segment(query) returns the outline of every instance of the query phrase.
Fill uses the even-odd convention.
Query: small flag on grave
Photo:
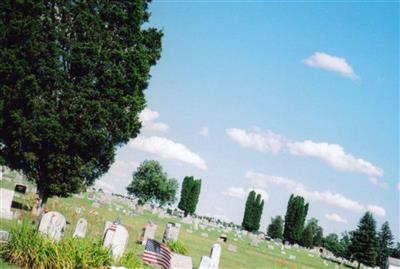
[[[144,252],[143,257],[143,261],[153,264],[155,264],[160,265],[166,269],[169,269],[172,255],[172,253],[167,247],[165,244],[157,242],[157,241],[151,239],[147,239],[147,241]]]

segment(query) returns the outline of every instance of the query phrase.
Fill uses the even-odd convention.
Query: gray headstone
[[[0,218],[8,219],[12,219],[13,215],[13,214],[11,211],[11,207],[14,195],[14,191],[12,190],[1,188],[0,189]]]
[[[170,241],[168,240],[174,241],[178,240],[180,229],[180,224],[178,223],[173,223],[171,222],[167,224],[164,232],[163,239],[162,241],[165,242]]]
[[[111,249],[114,259],[119,259],[123,254],[128,241],[129,235],[127,229],[123,226],[119,224],[112,224],[114,223],[107,221],[105,227],[105,233],[104,237],[103,246]]]
[[[80,218],[77,222],[74,234],[73,233],[73,237],[80,237],[84,238],[86,234],[88,222],[83,218]]]
[[[44,234],[45,234],[54,239],[57,240],[61,239],[61,238],[64,234],[64,230],[66,225],[66,221],[64,216],[60,213],[55,211],[51,211],[45,214],[44,214],[41,220],[39,227],[39,231]]]
[[[173,253],[171,259],[171,264],[170,268],[173,269],[191,269],[193,268],[192,261],[192,257],[188,256],[181,255],[176,253]]]
[[[157,227],[157,226],[154,222],[150,221],[149,221],[144,229],[142,239],[142,245],[146,245],[148,239],[154,239],[155,234]]]
[[[10,232],[6,231],[1,230],[0,233],[0,242],[4,242],[8,241],[9,237],[9,233]]]

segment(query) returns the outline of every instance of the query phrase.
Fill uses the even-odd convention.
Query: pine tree
[[[286,213],[285,217],[284,240],[285,240],[291,243],[300,243],[304,227],[304,223],[308,212],[308,204],[305,204],[303,197],[299,196],[295,196],[292,194],[289,199]]]
[[[368,266],[373,267],[375,266],[376,262],[378,244],[376,232],[376,223],[373,216],[370,212],[366,212],[364,216],[361,219],[356,230],[353,233],[350,247],[350,252],[353,253],[352,259],[359,261],[358,269],[360,266],[360,262]]]
[[[315,232],[313,240],[313,245],[316,246],[321,246],[322,244],[323,235],[323,231],[322,227],[318,226]]]
[[[255,191],[250,191],[247,198],[246,202],[244,215],[242,223],[242,227],[246,230],[249,231],[256,231],[258,230],[260,226],[260,222],[264,204],[264,200],[261,199],[261,195],[260,194],[256,194]]]
[[[382,268],[385,269],[387,265],[387,260],[390,254],[390,250],[393,245],[393,236],[388,222],[385,222],[382,226],[380,231],[378,234],[378,244],[379,248],[378,249],[378,253],[377,257],[376,264]]]
[[[271,218],[271,224],[268,226],[267,231],[267,235],[273,239],[283,239],[283,218],[280,216],[276,216],[275,218]]]
[[[195,179],[191,176],[186,176],[188,177],[185,177],[182,183],[181,196],[179,204],[178,203],[178,208],[184,211],[185,217],[189,214],[194,214],[194,213],[196,209],[199,198],[201,187],[201,180],[199,179]]]
[[[314,229],[312,224],[311,226],[310,222],[305,228],[302,234],[302,237],[300,242],[303,247],[310,248],[313,246],[313,241]]]

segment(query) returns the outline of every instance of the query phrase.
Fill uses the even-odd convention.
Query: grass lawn
[[[7,263],[1,259],[0,260],[0,268],[3,269],[19,269],[19,267],[16,267]]]
[[[112,221],[119,216],[121,223],[129,230],[129,239],[126,251],[133,252],[140,257],[143,253],[144,247],[137,243],[143,227],[145,226],[148,220],[152,220],[158,225],[155,238],[161,241],[165,225],[170,221],[180,222],[178,218],[161,218],[147,211],[140,215],[130,216],[122,213],[123,209],[129,210],[127,206],[120,204],[120,210],[115,209],[119,201],[113,202],[112,206],[104,204],[97,208],[92,207],[92,202],[84,196],[83,198],[76,197],[64,198],[54,198],[50,199],[48,205],[49,209],[61,212],[67,218],[67,226],[65,232],[65,236],[72,236],[77,220],[82,217],[87,219],[88,225],[87,236],[96,239],[102,239],[105,221]],[[263,268],[268,269],[309,269],[324,268],[328,269],[335,268],[345,268],[334,263],[325,261],[317,256],[313,256],[307,251],[299,248],[285,249],[283,255],[281,249],[272,243],[267,241],[262,241],[257,248],[250,246],[251,238],[247,236],[234,240],[237,237],[232,233],[228,233],[228,243],[220,243],[222,247],[222,253],[220,263],[220,268],[239,268],[243,269],[252,268],[259,269]],[[189,251],[188,255],[192,257],[194,267],[198,266],[200,262],[201,256],[208,256],[212,246],[223,232],[217,229],[211,230],[200,230],[187,231],[192,228],[191,225],[181,223],[181,228],[179,239],[184,242]],[[16,224],[16,220],[0,220],[0,229],[5,230],[9,230]],[[38,220],[32,219],[29,212],[21,210],[23,216],[30,219],[38,224]],[[232,252],[227,249],[229,244],[237,246],[237,252]],[[0,268],[16,268],[14,267],[7,267],[8,265],[1,261]],[[297,257],[295,261],[289,259],[290,254]],[[208,237],[202,237],[201,233],[208,233]],[[81,208],[81,212],[77,211],[76,208]]]

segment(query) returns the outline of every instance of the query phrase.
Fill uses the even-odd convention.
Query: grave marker
[[[13,214],[11,211],[11,207],[14,195],[14,191],[2,188],[0,188],[0,218],[8,219],[12,219],[13,218]]]
[[[107,221],[104,229],[105,233],[103,242],[103,246],[111,249],[114,259],[116,259],[120,258],[123,254],[128,241],[129,235],[127,229],[123,226],[120,223],[119,219],[118,219],[112,223],[108,221]]]
[[[51,211],[45,214],[44,214],[41,220],[39,227],[39,232],[40,232],[47,235],[51,238],[58,240],[64,235],[64,231],[66,224],[66,220],[64,216],[60,213],[55,211]]]
[[[79,237],[84,238],[86,234],[88,222],[84,218],[80,218],[77,222],[74,234],[73,233],[73,237]]]

